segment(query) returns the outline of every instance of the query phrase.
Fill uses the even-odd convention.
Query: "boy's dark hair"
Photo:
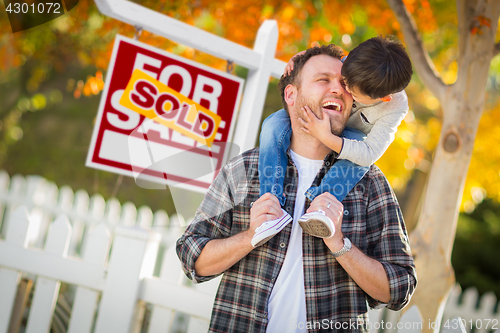
[[[392,37],[385,37],[379,36],[364,41],[351,51],[343,64],[341,72],[348,87],[356,87],[361,94],[369,96],[374,99],[383,97],[403,90],[409,83],[413,74],[411,62],[407,53],[403,45]]]
[[[278,89],[280,92],[282,98],[282,102],[286,111],[288,112],[288,106],[286,102],[284,97],[285,95],[284,90],[290,83],[300,89],[301,78],[300,77],[301,71],[306,62],[312,57],[318,55],[328,55],[335,58],[341,60],[345,54],[343,50],[339,47],[333,44],[328,45],[316,46],[308,49],[305,53],[294,58],[294,68],[292,72],[287,76],[282,75],[278,84]]]

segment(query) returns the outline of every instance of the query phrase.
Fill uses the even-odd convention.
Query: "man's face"
[[[297,96],[293,108],[295,115],[302,118],[303,112],[299,109],[306,105],[313,111],[318,118],[323,119],[323,111],[325,111],[327,116],[330,118],[331,130],[333,134],[337,135],[341,134],[350,116],[353,100],[351,95],[346,91],[341,73],[342,61],[327,55],[318,55],[309,59],[303,67],[299,78],[300,82],[300,86],[297,90]]]

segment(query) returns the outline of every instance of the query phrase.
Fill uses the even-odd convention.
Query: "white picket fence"
[[[5,208],[5,217],[0,222],[0,332],[18,332],[19,327],[25,326],[25,332],[48,332],[51,325],[54,332],[173,332],[186,332],[199,333],[207,330],[212,304],[219,280],[192,286],[183,275],[175,250],[175,241],[183,232],[184,219],[180,216],[168,217],[164,211],[153,212],[146,206],[137,210],[132,203],[121,204],[115,199],[105,200],[96,194],[90,198],[86,192],[80,190],[75,193],[68,187],[59,188],[41,177],[9,176],[0,170],[0,213]],[[468,333],[472,325],[477,327],[474,332],[492,332],[497,330],[500,314],[494,312],[497,300],[493,294],[484,294],[478,302],[478,293],[473,289],[466,290],[460,303],[461,290],[458,286],[452,293],[445,308],[443,323],[458,316],[463,319]],[[399,314],[391,311],[370,311],[371,332],[420,332],[418,310],[412,308],[399,320]],[[34,290],[30,306],[26,301],[26,282],[34,281]],[[442,332],[463,332],[463,327],[456,330],[443,328]],[[59,291],[62,282],[66,288],[65,297]],[[21,324],[22,317],[27,318],[26,324]],[[489,319],[489,330],[484,329]],[[377,325],[384,320],[386,326]]]
[[[414,307],[408,310],[403,316],[398,312],[383,310],[370,311],[370,321],[377,323],[385,322],[384,329],[376,327],[369,332],[373,333],[392,332],[420,333],[423,328],[436,328],[435,332],[448,333],[472,333],[500,333],[500,307],[497,311],[498,301],[493,292],[489,292],[480,296],[476,288],[470,288],[462,292],[461,287],[457,284],[453,289],[446,302],[440,326],[434,322],[422,320],[418,309]]]
[[[175,247],[171,246],[166,250],[159,279],[153,276],[161,234],[138,226],[134,227],[119,226],[115,228],[113,244],[110,260],[107,260],[111,243],[111,235],[104,224],[97,225],[89,232],[81,259],[67,256],[72,233],[72,229],[68,219],[63,214],[50,225],[43,251],[28,245],[29,233],[34,223],[25,207],[19,207],[10,216],[5,239],[0,241],[0,323],[0,332],[7,332],[22,271],[36,275],[35,287],[26,328],[26,333],[49,332],[61,282],[77,286],[72,306],[68,332],[140,332],[146,303],[153,304],[149,325],[148,332],[169,332],[173,321],[173,310],[192,315],[187,332],[207,331],[209,318],[218,281],[199,285],[194,289],[184,285],[180,265],[175,253]],[[94,324],[94,316],[97,310],[97,315]]]

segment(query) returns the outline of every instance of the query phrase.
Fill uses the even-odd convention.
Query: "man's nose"
[[[339,80],[333,80],[330,87],[330,92],[335,93],[339,95],[343,95],[345,91],[344,88]]]

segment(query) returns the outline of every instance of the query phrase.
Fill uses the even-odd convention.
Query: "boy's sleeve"
[[[397,94],[396,98],[392,101],[387,103],[381,103],[371,108],[382,108],[383,115],[374,121],[372,128],[364,141],[353,140],[344,138],[343,146],[338,158],[349,160],[361,166],[369,166],[377,161],[385,152],[389,146],[394,140],[397,129],[400,124],[405,117],[408,111],[408,101],[404,91]]]

